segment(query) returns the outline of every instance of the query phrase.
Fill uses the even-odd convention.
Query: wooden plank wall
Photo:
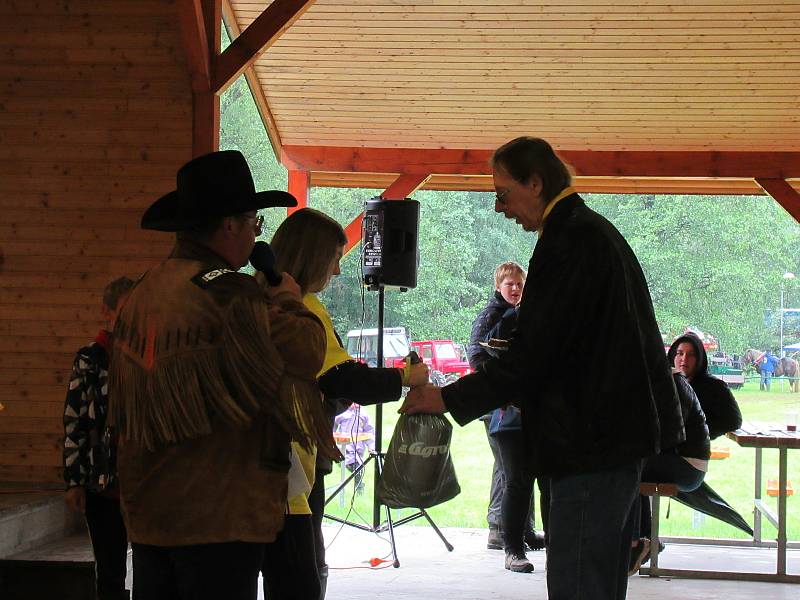
[[[138,224],[143,209],[174,186],[175,169],[191,157],[191,88],[180,39],[174,0],[3,0],[0,4],[0,400],[6,409],[0,413],[0,487],[60,485],[63,399],[75,350],[89,342],[103,323],[99,314],[102,288],[111,280],[124,274],[134,278],[170,251],[170,235],[140,231]]]

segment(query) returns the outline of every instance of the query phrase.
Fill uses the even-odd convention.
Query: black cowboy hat
[[[251,173],[244,156],[235,149],[215,152],[198,157],[185,164],[177,173],[177,189],[160,198],[147,209],[141,220],[141,228],[170,232],[186,230],[211,220],[269,207],[292,207],[297,205],[296,199],[289,193],[277,190],[256,192]]]

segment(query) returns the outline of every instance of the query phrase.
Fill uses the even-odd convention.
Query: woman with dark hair
[[[340,274],[340,265],[347,239],[340,224],[321,211],[305,208],[292,213],[279,227],[273,237],[271,244],[276,257],[275,268],[292,276],[300,286],[305,306],[320,319],[326,331],[327,345],[325,360],[317,379],[331,420],[331,435],[335,413],[343,412],[353,401],[364,406],[400,399],[403,386],[419,386],[428,382],[428,368],[423,364],[415,365],[407,364],[405,368],[371,368],[348,355],[335,331],[328,311],[316,295],[327,287],[333,277]],[[305,451],[297,445],[293,445],[309,483],[314,483],[309,493],[298,494],[289,499],[285,525],[276,542],[267,548],[264,561],[264,593],[269,600],[314,600],[324,598],[327,579],[327,567],[321,527],[324,504],[324,476],[332,471],[331,461]],[[263,283],[264,277],[259,273],[256,277]]]
[[[710,438],[705,416],[698,398],[684,374],[674,368],[673,377],[681,404],[686,439],[673,448],[665,448],[659,453],[646,459],[642,474],[642,482],[656,482],[675,483],[681,492],[690,492],[696,490],[703,483],[710,457]],[[649,502],[646,497],[640,496],[641,507],[640,514],[640,522],[635,525],[629,567],[629,575],[634,575],[645,561],[649,560],[651,527],[651,515]]]
[[[711,375],[708,371],[708,363],[707,354],[700,338],[692,333],[687,333],[674,340],[667,355],[669,362],[685,376],[697,396],[705,416],[710,438],[714,439],[725,433],[738,429],[743,424],[739,405],[725,382]]]

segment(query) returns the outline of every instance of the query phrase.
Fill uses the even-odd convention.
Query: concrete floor
[[[452,553],[448,552],[433,530],[426,526],[405,525],[396,530],[398,556],[401,566],[397,570],[387,563],[378,569],[368,568],[370,558],[389,557],[390,547],[387,534],[376,535],[347,527],[340,530],[338,526],[325,525],[330,571],[327,600],[374,600],[383,598],[394,600],[481,600],[492,599],[515,600],[543,600],[547,599],[544,552],[532,552],[527,554],[536,567],[533,574],[512,573],[503,569],[503,552],[495,550],[486,550],[486,530],[446,528],[443,533],[455,548]],[[636,575],[629,579],[628,598],[647,600],[702,600],[721,598],[728,600],[800,600],[800,585],[790,584],[677,579],[655,579]],[[770,572],[774,570],[775,550],[755,549],[671,544],[660,558],[661,567],[714,569]],[[790,551],[789,573],[800,574],[800,551]]]

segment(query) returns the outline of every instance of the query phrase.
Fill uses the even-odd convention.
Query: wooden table
[[[759,422],[745,422],[739,430],[727,433],[728,437],[743,447],[755,449],[754,525],[754,544],[761,544],[761,523],[762,515],[774,525],[778,531],[777,544],[777,569],[775,574],[769,574],[766,580],[800,583],[800,575],[786,574],[786,557],[787,547],[797,545],[788,543],[786,527],[787,515],[787,493],[788,449],[800,449],[800,432],[787,430],[785,426]],[[779,450],[779,468],[778,511],[776,515],[772,510],[761,498],[762,482],[762,453],[765,448]]]
[[[800,448],[800,435],[795,431],[788,431],[779,425],[751,422],[746,422],[736,431],[726,435],[743,447],[754,448],[756,452],[755,469],[754,520],[754,531],[753,540],[740,540],[696,538],[660,538],[669,542],[738,546],[777,547],[777,567],[775,573],[763,573],[689,569],[663,568],[657,564],[641,568],[640,574],[656,577],[676,577],[794,583],[800,583],[800,575],[788,574],[786,567],[787,547],[800,547],[800,543],[788,542],[786,528],[787,506],[786,488],[788,464],[788,450]],[[761,499],[762,479],[762,454],[764,448],[774,448],[779,450],[779,481],[778,514],[774,514],[770,507]],[[763,514],[778,530],[777,542],[761,540],[761,520]],[[657,526],[654,521],[653,530],[657,534]]]

